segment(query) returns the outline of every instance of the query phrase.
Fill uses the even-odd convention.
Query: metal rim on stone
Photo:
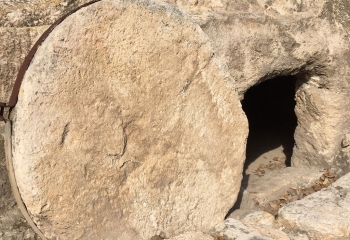
[[[11,121],[7,119],[5,126],[5,145],[6,165],[7,169],[11,188],[18,207],[29,225],[41,239],[46,240],[45,236],[42,233],[34,222],[30,216],[24,203],[22,199],[18,188],[17,185],[15,174],[13,167],[12,154],[12,146],[11,131],[12,133],[11,125]]]
[[[5,145],[6,165],[8,173],[11,188],[16,202],[20,210],[27,222],[32,228],[39,237],[44,240],[46,239],[33,220],[30,216],[24,203],[21,197],[17,184],[14,170],[13,166],[12,153],[12,125],[11,120],[7,119],[4,115],[5,107],[10,109],[8,114],[10,115],[11,111],[16,105],[21,84],[24,77],[25,73],[29,66],[31,61],[40,45],[47,37],[53,29],[67,17],[82,8],[92,4],[101,0],[95,0],[82,5],[66,14],[53,23],[42,35],[33,46],[25,58],[25,59],[21,66],[16,78],[10,98],[8,103],[0,103],[0,121],[5,121]]]
[[[70,239],[118,238],[123,239],[148,239],[154,235],[173,236],[189,230],[208,230],[222,219],[235,201],[239,188],[244,158],[244,146],[247,133],[247,122],[240,105],[233,83],[224,65],[215,57],[209,41],[198,25],[187,16],[174,7],[157,1],[123,1],[101,0],[69,16],[53,30],[48,32],[46,40],[41,43],[24,76],[18,102],[11,115],[13,121],[12,143],[13,165],[19,191],[33,221],[47,239],[58,237]]]

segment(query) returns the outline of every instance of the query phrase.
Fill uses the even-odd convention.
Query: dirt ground
[[[293,150],[294,143],[293,134],[293,130],[283,129],[270,129],[266,130],[255,132],[250,135],[248,140],[244,175],[254,174],[258,175],[260,174],[264,174],[264,168],[266,171],[278,169],[290,166],[290,162]]]

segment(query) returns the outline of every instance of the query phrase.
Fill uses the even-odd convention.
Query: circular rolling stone
[[[187,16],[172,6],[154,1],[119,1],[103,0],[81,9],[69,16],[52,31],[37,51],[24,77],[17,105],[13,112],[13,163],[18,187],[29,214],[42,233],[49,239],[148,239],[155,235],[172,236],[190,230],[207,230],[222,220],[235,201],[240,184],[247,132],[247,123],[227,70],[214,55],[209,42],[202,30]]]

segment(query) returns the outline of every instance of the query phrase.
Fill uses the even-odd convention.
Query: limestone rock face
[[[186,231],[206,231],[222,220],[235,201],[240,185],[247,133],[247,122],[242,110],[231,78],[223,64],[214,55],[209,41],[198,25],[177,9],[163,3],[148,1],[111,1],[105,0],[84,8],[70,16],[54,29],[38,50],[24,78],[14,115],[13,158],[17,181],[23,200],[39,229],[49,238],[60,237],[64,239],[147,239],[160,234],[171,237]]]
[[[5,27],[11,27],[15,28],[24,27],[30,27],[48,25],[52,24],[56,20],[60,17],[74,9],[92,0],[76,0],[72,1],[68,0],[42,0],[20,1],[4,0],[0,6],[0,26]]]
[[[60,17],[81,5],[89,1],[88,0],[68,1],[52,1],[35,0],[31,1],[4,1],[0,6],[0,49],[3,49],[0,52],[0,102],[7,102],[12,91],[12,88],[19,69],[25,57],[36,41],[49,26]]]
[[[14,28],[8,27],[0,27],[0,102],[7,102],[9,99],[17,73],[25,57],[34,43],[46,29],[48,26],[41,26],[37,27]],[[15,238],[16,239],[31,239],[25,237],[26,233],[34,234],[31,229],[25,229],[25,221],[19,210],[15,205],[15,200],[13,197],[6,169],[4,148],[3,129],[4,124],[0,121],[0,238],[7,239]]]
[[[19,69],[25,57],[29,51],[32,46],[41,35],[47,28],[47,26],[43,26],[39,27],[17,28],[4,27],[0,27],[0,47],[3,51],[0,51],[0,102],[6,102],[8,101]]]
[[[167,0],[191,15],[201,26],[212,42],[218,55],[226,62],[240,97],[243,98],[247,89],[261,82],[278,76],[295,75],[297,79],[296,106],[295,110],[298,120],[298,126],[295,132],[295,140],[296,144],[293,152],[292,165],[298,167],[311,167],[321,169],[331,167],[341,168],[344,174],[350,171],[349,155],[342,153],[341,141],[345,135],[349,133],[350,121],[348,114],[350,107],[350,80],[349,73],[350,56],[349,45],[350,17],[349,12],[350,6],[348,1],[344,0],[331,1],[327,0],[316,1],[310,0],[296,1],[292,0],[282,1],[259,0],[255,1],[235,1],[219,0],[179,1]]]
[[[312,194],[298,201],[289,204],[279,209],[278,222],[285,227],[286,231],[306,233],[310,239],[322,239],[326,240],[335,239],[349,239],[350,235],[350,228],[349,224],[350,220],[350,174],[347,174],[338,180],[329,187],[318,192]]]

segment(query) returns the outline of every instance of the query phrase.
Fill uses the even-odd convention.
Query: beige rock
[[[295,134],[296,145],[293,156],[293,165],[320,168],[334,166],[344,172],[350,171],[350,148],[343,145],[343,141],[349,133],[349,120],[348,116],[349,104],[348,64],[349,56],[347,36],[350,30],[349,4],[347,0],[337,0],[269,1],[265,0],[249,1],[215,0],[208,1],[201,0],[195,1],[167,0],[190,14],[210,38],[217,54],[226,62],[236,88],[241,99],[249,87],[279,75],[297,74],[299,86],[296,96],[297,104],[296,110],[299,124]],[[85,0],[71,1],[54,1],[34,0],[32,1],[6,1],[0,4],[0,46],[6,51],[0,51],[0,101],[7,101],[16,72],[34,39],[39,35],[40,28],[9,28],[13,27],[28,27],[49,24],[75,7],[86,2]]]
[[[10,184],[8,179],[6,167],[6,162],[1,160],[0,165],[0,213],[3,213],[9,210],[14,204],[14,200],[11,193]],[[0,147],[1,145],[0,152],[0,159],[5,159],[5,154],[3,146],[4,144],[4,140],[0,134]]]
[[[262,211],[256,211],[246,215],[242,220],[242,221],[245,225],[249,226],[257,231],[261,234],[265,236],[271,237],[273,239],[284,239],[289,240],[289,236],[288,236],[283,232],[279,229],[279,225],[276,223],[275,218],[272,214]]]
[[[200,24],[204,31],[210,38],[218,55],[224,59],[233,78],[241,99],[248,88],[261,82],[278,76],[295,75],[297,79],[296,106],[295,110],[298,120],[298,126],[295,132],[295,146],[292,159],[292,165],[298,167],[309,167],[321,169],[332,167],[338,167],[343,173],[350,172],[349,154],[342,154],[341,141],[350,128],[350,120],[347,113],[350,108],[349,94],[350,90],[349,67],[349,40],[347,36],[350,32],[350,21],[348,1],[342,0],[330,1],[326,0],[316,1],[310,0],[296,1],[292,0],[282,1],[259,0],[255,1],[229,1],[225,0],[213,1],[168,1],[189,13]]]
[[[0,27],[0,102],[8,102],[17,73],[25,57],[32,46],[48,26],[43,26],[37,27],[20,28]],[[5,160],[3,132],[4,126],[2,122],[0,122],[0,233],[3,232],[3,239],[30,239],[25,237],[26,235],[34,233],[26,223],[15,203],[7,174]]]
[[[214,229],[215,235],[219,236],[223,236],[225,240],[237,240],[235,239],[246,240],[256,239],[263,240],[287,240],[289,239],[285,233],[279,230],[266,225],[258,225],[253,222],[250,224],[244,223],[236,219],[231,218],[227,218],[223,223],[216,225]]]
[[[19,28],[0,28],[0,49],[4,49],[0,53],[0,102],[8,102],[18,71],[25,57],[29,51],[36,41],[47,28],[49,26],[43,26],[39,27]]]
[[[254,212],[247,214],[242,220],[243,223],[254,225],[267,226],[273,227],[275,224],[275,218],[272,214],[262,211],[254,211]]]
[[[307,233],[296,232],[294,233],[289,232],[288,234],[287,234],[290,239],[291,240],[310,240],[310,239],[307,235]]]
[[[34,232],[26,222],[18,208],[14,205],[9,209],[0,213],[0,239],[3,240],[27,240],[40,239]],[[5,198],[5,202],[9,201]],[[14,203],[14,199],[13,198],[12,203]]]
[[[205,234],[201,232],[189,232],[182,234],[175,237],[169,238],[169,240],[214,240],[214,239],[211,235]]]
[[[329,187],[318,192],[312,194],[298,201],[289,204],[279,209],[278,222],[285,227],[285,231],[296,232],[305,232],[312,239],[320,239],[324,240],[337,239],[349,239],[350,235],[350,174],[347,174],[339,179]]]
[[[342,140],[342,147],[344,148],[348,148],[350,145],[350,134],[346,134]]]
[[[322,174],[321,171],[304,168],[287,167],[289,168],[280,169],[268,172],[263,176],[249,175],[249,177],[245,177],[244,181],[248,182],[244,184],[248,187],[245,189],[240,189],[245,192],[242,196],[241,204],[240,209],[252,209],[253,202],[260,206],[263,206],[272,201],[279,199],[282,195],[287,193],[290,188],[296,188],[309,187],[316,183],[316,182]],[[235,216],[234,212],[231,216]]]
[[[33,26],[43,24],[43,22],[36,24],[30,22],[31,20],[36,21],[34,15],[39,13],[34,13],[37,9],[33,8],[30,14],[23,20],[21,24],[16,25],[17,28],[9,26],[14,26],[11,22],[6,20],[6,15],[11,16],[17,15],[11,12],[12,10],[17,12],[21,9],[22,12],[26,12],[33,1],[19,2],[12,1],[0,4],[0,52],[0,102],[8,102],[19,69],[26,55],[37,40],[48,27],[47,25],[35,27],[21,27],[24,26]],[[1,239],[33,239],[38,237],[27,224],[20,211],[16,205],[12,193],[6,170],[3,143],[3,124],[1,121],[0,126],[0,213],[0,235]],[[46,12],[43,7],[41,13]],[[7,14],[3,11],[6,7]]]
[[[91,1],[92,0],[76,0],[72,1],[68,0],[42,0],[20,1],[4,0],[0,6],[0,27],[29,27],[47,25],[51,24],[60,17],[66,14],[79,6],[80,6]]]
[[[340,153],[337,157],[336,159],[337,161],[337,168],[333,169],[335,170],[340,168],[341,169],[347,169],[347,168],[350,164],[350,134],[346,134],[342,140],[341,144],[342,148]]]
[[[171,237],[187,231],[206,231],[222,220],[235,201],[240,185],[247,133],[247,124],[231,79],[223,64],[215,57],[206,36],[197,25],[175,8],[157,2],[147,1],[124,2],[105,0],[87,7],[70,16],[55,29],[41,46],[32,61],[22,85],[14,121],[13,156],[18,186],[29,212],[44,235],[49,238],[78,239],[147,239],[161,233],[166,237]]]

